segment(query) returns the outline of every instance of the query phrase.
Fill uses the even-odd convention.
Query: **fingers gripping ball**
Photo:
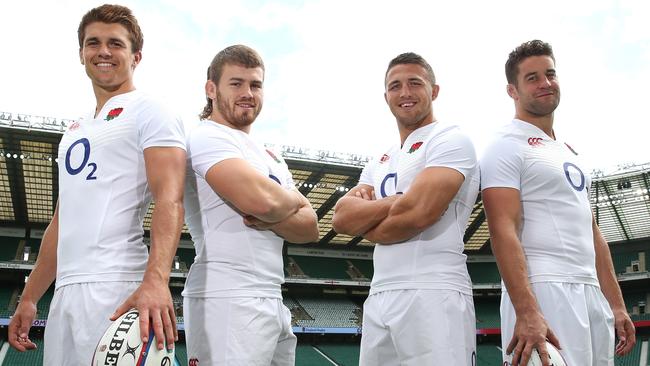
[[[548,353],[549,361],[548,365],[555,366],[567,366],[566,362],[563,357],[560,353],[558,349],[549,342],[546,342],[546,349]],[[542,361],[537,349],[533,349],[530,359],[527,366],[543,366]],[[511,357],[506,364],[511,366]]]
[[[105,332],[97,345],[92,362],[91,366],[103,366],[107,365],[114,366],[174,366],[175,357],[174,350],[168,351],[165,346],[162,350],[158,350],[156,346],[157,342],[152,329],[149,332],[149,339],[147,343],[143,343],[140,337],[139,314],[136,309],[131,309],[113,322]]]

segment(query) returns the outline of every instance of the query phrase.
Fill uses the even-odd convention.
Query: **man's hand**
[[[560,345],[558,340],[539,311],[534,311],[517,317],[513,337],[506,350],[506,354],[512,354],[512,365],[527,365],[530,359],[533,348],[537,349],[541,359],[543,366],[551,366],[549,362],[548,352],[546,348],[546,340],[553,344],[556,348],[560,349]]]
[[[629,353],[633,348],[636,342],[635,329],[630,317],[626,310],[620,310],[618,311],[614,311],[616,333],[618,340],[615,350],[616,355],[623,356]]]
[[[149,329],[152,327],[157,341],[157,348],[161,351],[164,347],[164,341],[166,339],[167,349],[173,349],[174,343],[178,338],[176,323],[176,318],[170,291],[166,283],[149,281],[145,280],[131,296],[124,301],[116,310],[110,319],[113,321],[132,308],[136,308],[139,313],[139,319],[141,336],[143,343],[148,342]]]
[[[35,303],[27,300],[21,300],[10,322],[8,332],[9,342],[12,347],[21,352],[38,348],[29,338],[29,331],[36,316],[37,309]]]
[[[271,223],[265,222],[251,215],[244,215],[243,218],[244,224],[248,227],[250,227],[259,230],[268,230],[272,228],[275,224],[276,223]]]

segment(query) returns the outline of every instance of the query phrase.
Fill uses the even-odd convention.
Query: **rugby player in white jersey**
[[[166,345],[170,350],[176,337],[175,318],[168,280],[182,225],[183,213],[182,199],[186,156],[182,122],[156,103],[134,88],[133,73],[142,58],[142,34],[136,19],[128,8],[115,5],[104,5],[93,9],[84,15],[78,28],[79,56],[92,85],[97,102],[87,116],[69,126],[59,145],[59,201],[51,222],[45,232],[35,266],[29,277],[9,329],[9,343],[20,351],[36,348],[27,335],[36,314],[36,304],[56,278],[56,289],[51,304],[44,337],[44,365],[90,365],[96,345],[111,321],[132,307],[139,309],[143,341],[147,341],[149,325],[153,327],[160,350]],[[151,223],[151,249],[149,253],[143,239],[143,220],[152,197],[156,204]]]
[[[263,100],[264,64],[257,52],[247,46],[233,45],[219,52],[209,65],[205,89],[207,100],[199,125],[188,135],[188,150],[192,171],[188,176],[185,201],[187,222],[196,250],[196,258],[189,272],[184,291],[184,315],[188,360],[201,365],[294,365],[296,338],[291,329],[291,313],[282,303],[281,285],[284,280],[282,252],[284,240],[296,243],[315,242],[318,238],[317,217],[309,202],[295,187],[290,171],[280,155],[266,149],[249,135],[252,125],[262,108]]]
[[[560,91],[553,52],[550,45],[537,39],[523,44],[510,53],[506,66],[507,90],[515,105],[515,119],[500,131],[499,137],[487,150],[481,161],[482,195],[489,226],[492,246],[504,284],[501,306],[501,322],[504,362],[512,352],[512,364],[527,364],[533,348],[537,349],[544,365],[548,366],[546,339],[559,348],[568,365],[595,366],[614,365],[614,354],[623,355],[629,352],[635,344],[635,330],[628,314],[616,279],[608,246],[592,215],[589,199],[590,178],[582,167],[579,156],[570,146],[557,140],[554,128],[554,112],[560,101]],[[615,348],[615,330],[619,340]]]
[[[380,157],[366,166],[361,175],[359,184],[338,201],[333,219],[334,229],[338,232],[363,237],[376,243],[373,256],[374,272],[369,296],[364,305],[360,365],[475,365],[476,334],[471,282],[467,271],[463,237],[468,218],[478,195],[479,173],[474,147],[469,139],[454,126],[435,120],[432,104],[440,92],[432,68],[420,55],[406,52],[390,61],[385,77],[385,100],[396,119],[400,141]]]

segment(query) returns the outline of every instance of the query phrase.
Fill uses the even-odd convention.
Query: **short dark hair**
[[[85,37],[85,30],[88,25],[95,22],[110,23],[119,23],[127,29],[131,43],[131,51],[135,53],[142,50],[143,44],[143,34],[137,20],[129,8],[119,5],[106,4],[92,9],[83,16],[78,28],[78,37],[80,50],[83,46],[83,42]]]
[[[232,45],[219,52],[213,59],[207,70],[207,80],[210,80],[218,85],[225,65],[228,64],[241,66],[247,68],[255,68],[260,67],[264,72],[264,64],[262,59],[258,53],[250,47],[243,45]],[[207,103],[199,117],[202,119],[207,119],[212,113],[212,100],[207,97]]]
[[[399,55],[390,61],[385,75],[385,83],[387,78],[389,71],[394,67],[401,64],[414,64],[422,66],[427,72],[429,80],[432,86],[436,84],[435,75],[432,68],[428,62],[421,56],[415,53],[411,52],[407,52]]]
[[[530,40],[532,41],[525,42],[520,45],[510,53],[507,61],[505,65],[505,71],[507,80],[509,84],[517,85],[517,77],[519,70],[519,65],[527,58],[533,56],[550,56],[554,63],[555,61],[552,48],[550,44],[539,40]]]

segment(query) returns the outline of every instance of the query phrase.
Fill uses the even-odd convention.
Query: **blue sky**
[[[513,117],[513,105],[506,92],[503,68],[508,52],[522,42],[536,37],[554,45],[563,98],[556,113],[555,128],[558,138],[571,144],[584,157],[588,167],[610,170],[618,164],[650,162],[646,141],[650,122],[646,108],[650,94],[650,28],[646,24],[650,11],[648,1],[452,1],[240,1],[121,1],[135,11],[145,34],[144,57],[136,72],[136,86],[164,100],[190,124],[203,107],[205,68],[216,52],[231,44],[244,43],[258,50],[266,61],[265,106],[252,132],[260,141],[368,155],[381,154],[382,147],[398,141],[395,123],[383,99],[383,77],[388,60],[402,52],[413,51],[422,54],[432,64],[442,90],[434,106],[438,119],[457,123],[470,134],[480,153],[495,130]],[[2,1],[0,8],[3,19],[0,40],[4,46],[0,63],[0,111],[74,119],[95,106],[91,87],[79,62],[76,29],[83,13],[102,2],[82,0],[38,1]]]

